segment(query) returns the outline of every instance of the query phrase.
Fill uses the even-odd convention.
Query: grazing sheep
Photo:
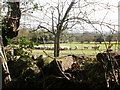
[[[78,48],[78,46],[75,46],[75,50],[79,49]]]
[[[34,46],[35,49],[39,49],[39,46]]]
[[[92,46],[92,49],[98,50],[100,46],[98,45],[96,46]]]
[[[34,46],[35,49],[45,50],[43,49],[48,50],[54,50],[54,46]],[[62,46],[61,45],[60,50],[70,50],[70,47],[68,46]]]
[[[90,47],[88,46],[84,46],[84,49],[88,49]]]
[[[61,45],[60,50],[69,50],[71,48],[67,46],[62,46]]]

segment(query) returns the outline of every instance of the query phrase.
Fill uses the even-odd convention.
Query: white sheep
[[[90,47],[88,46],[84,46],[84,49],[88,49]]]

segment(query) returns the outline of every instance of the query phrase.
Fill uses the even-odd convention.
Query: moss
[[[53,60],[53,59],[49,57],[44,57],[46,58],[43,58],[44,63],[44,67],[51,63]]]

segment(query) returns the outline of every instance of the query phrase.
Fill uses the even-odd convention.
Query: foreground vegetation
[[[47,90],[55,88],[62,88],[79,89],[83,90],[85,89],[94,90],[103,89],[114,90],[119,88],[119,85],[118,85],[113,77],[115,75],[112,75],[112,70],[110,69],[109,68],[107,72],[108,76],[106,78],[105,76],[105,70],[102,65],[96,57],[73,55],[65,56],[68,57],[70,57],[75,62],[77,62],[77,64],[72,64],[72,67],[66,70],[61,72],[62,69],[60,70],[56,63],[55,64],[55,59],[52,58],[48,56],[49,57],[44,57],[41,55],[36,57],[34,56],[31,57],[31,54],[28,54],[28,55],[24,53],[26,55],[23,55],[18,58],[15,58],[18,56],[16,56],[7,55],[8,59],[8,64],[12,79],[12,81],[3,85],[3,89],[10,88],[18,89],[23,88],[35,88],[43,90]],[[108,80],[107,78],[109,78],[109,85],[110,85],[108,89],[107,84],[106,80],[107,81]],[[63,57],[59,59],[64,59],[65,57]],[[117,68],[115,68],[115,70],[120,70]],[[110,76],[109,73],[109,72],[111,72]],[[117,71],[116,74],[117,75],[118,75]],[[67,62],[68,64],[70,63],[68,62]],[[66,76],[66,77],[64,76],[65,74]],[[119,79],[118,80],[119,82]]]
[[[119,88],[118,81],[119,83],[119,78],[117,78],[118,82],[114,77],[113,71],[116,70],[115,75],[119,76],[117,70],[119,71],[119,68],[115,63],[112,65],[116,67],[114,69],[110,66],[106,64],[107,70],[104,68],[104,64],[101,63],[101,57],[103,56],[98,56],[98,53],[103,51],[106,50],[104,44],[99,44],[101,48],[99,50],[95,50],[90,48],[86,49],[82,49],[84,45],[94,46],[94,44],[88,44],[72,43],[70,44],[66,43],[62,43],[61,46],[71,46],[72,50],[61,50],[61,55],[59,58],[55,58],[51,55],[53,55],[53,51],[51,50],[46,50],[43,52],[44,50],[37,50],[33,48],[36,44],[30,41],[25,40],[24,38],[20,38],[19,43],[18,45],[14,45],[12,44],[7,47],[12,47],[14,52],[14,53],[8,50],[6,51],[8,60],[8,64],[12,81],[10,82],[4,82],[3,80],[3,87],[4,89],[8,88],[12,88],[16,89],[21,88],[36,88],[44,90],[48,90],[54,88],[65,88],[78,89],[78,88],[83,90],[86,89],[98,90],[99,89],[111,89],[113,90]],[[71,67],[63,71],[62,66],[66,67],[67,63]],[[63,63],[65,58],[69,58],[65,60],[72,60],[64,64],[60,64]],[[58,62],[59,64],[56,63],[56,60],[63,60],[62,62]],[[78,48],[79,49],[73,50],[77,44]],[[53,46],[53,44],[45,44],[48,46]],[[72,61],[73,60],[73,64],[70,64]],[[108,60],[105,56],[105,60]],[[118,56],[117,55],[119,61],[119,54]],[[116,46],[112,47],[114,49],[115,47]],[[107,61],[103,62],[106,63],[106,62]],[[63,56],[65,57],[60,57]],[[114,57],[116,56],[111,56]],[[109,82],[106,81],[108,80]]]

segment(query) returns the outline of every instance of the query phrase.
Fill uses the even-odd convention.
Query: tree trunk
[[[7,40],[6,37],[8,38],[12,38],[17,36],[18,32],[17,30],[19,26],[20,22],[21,13],[20,8],[20,2],[7,2],[8,4],[8,14],[6,18],[4,18],[4,20],[2,22],[2,32],[0,34],[3,34],[1,35],[0,36],[0,62],[2,62],[3,72],[4,76],[3,78],[7,84],[8,81],[12,81],[11,80],[9,69],[7,63],[7,59],[6,54],[4,50],[4,46],[8,45],[7,44]]]
[[[54,48],[54,57],[59,57],[59,55],[60,49],[59,51],[60,45],[59,41],[60,39],[60,32],[58,31],[55,35]]]
[[[20,2],[8,2],[8,14],[6,18],[5,17],[2,23],[2,34],[3,42],[4,46],[7,46],[7,42],[8,42],[6,38],[7,36],[7,38],[11,38],[12,40],[12,38],[17,36],[18,35],[18,31],[17,30],[20,24],[21,13],[20,6]]]

